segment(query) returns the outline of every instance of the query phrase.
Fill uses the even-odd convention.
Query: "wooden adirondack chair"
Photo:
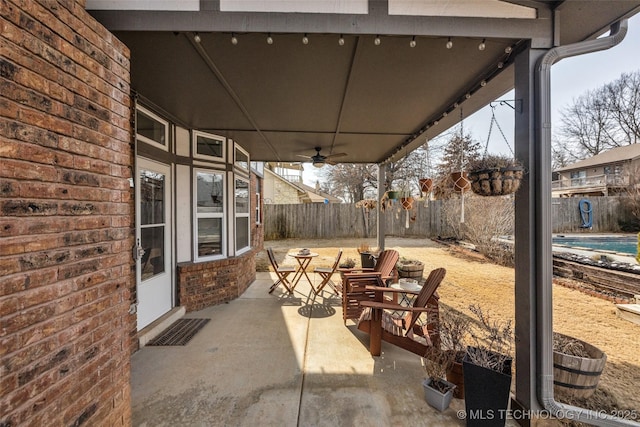
[[[438,327],[437,323],[438,315],[438,297],[435,291],[442,281],[446,273],[445,268],[439,268],[432,271],[419,292],[410,292],[406,290],[383,287],[367,287],[375,293],[375,300],[365,300],[360,303],[364,309],[358,323],[358,329],[370,334],[370,353],[374,356],[379,356],[381,352],[381,341],[385,341],[409,351],[420,356],[424,356],[430,346],[439,346]],[[385,299],[383,293],[412,293],[416,295],[413,305],[408,307]],[[426,325],[417,324],[418,319],[425,312]],[[398,311],[406,314],[397,316]]]
[[[288,276],[296,271],[295,267],[291,266],[279,266],[273,252],[273,248],[267,248],[268,257],[272,266],[272,267],[278,278],[269,289],[269,293],[272,293],[278,285],[282,284],[289,293],[293,293],[294,286],[289,282]]]
[[[332,267],[318,267],[314,268],[314,272],[319,274],[322,278],[322,281],[315,290],[316,294],[320,293],[327,284],[334,292],[334,293],[339,294],[335,283],[331,280],[334,273],[336,273],[338,267],[343,253],[343,249],[340,249],[335,259],[334,263]]]
[[[343,320],[346,324],[347,319],[357,320],[364,308],[360,305],[360,301],[373,300],[375,296],[375,291],[366,289],[367,286],[375,286],[382,287],[387,285],[387,281],[392,278],[395,267],[399,257],[399,253],[394,250],[386,250],[381,252],[374,268],[370,270],[366,269],[358,270],[353,270],[343,275],[342,291],[343,307]]]

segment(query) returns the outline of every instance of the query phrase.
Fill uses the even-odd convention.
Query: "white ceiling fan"
[[[323,167],[326,164],[333,165],[337,164],[331,159],[344,156],[348,153],[338,153],[332,154],[325,156],[320,154],[321,148],[319,147],[314,147],[317,153],[312,156],[302,155],[298,155],[298,157],[306,158],[311,160],[313,166],[319,168]]]

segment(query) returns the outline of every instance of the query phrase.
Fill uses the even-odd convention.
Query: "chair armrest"
[[[376,277],[374,276],[382,277],[382,275],[380,272],[376,272],[372,270],[370,271],[356,271],[352,270],[348,272],[343,273],[345,278],[356,277]]]
[[[427,307],[409,307],[389,302],[365,301],[361,301],[360,306],[381,309],[386,309],[398,311],[417,312],[425,312],[433,310]]]
[[[420,291],[407,290],[387,287],[373,286],[366,286],[365,289],[377,292],[399,293],[415,295],[419,295]]]

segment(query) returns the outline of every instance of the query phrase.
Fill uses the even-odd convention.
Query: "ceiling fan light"
[[[312,165],[317,168],[322,168],[324,166],[324,162],[320,161],[314,161],[313,160]]]

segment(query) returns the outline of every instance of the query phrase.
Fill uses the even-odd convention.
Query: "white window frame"
[[[251,165],[249,153],[236,143],[234,143],[234,156],[233,163],[234,161],[234,166],[237,170],[244,171],[248,173],[250,169],[250,165]],[[242,153],[246,156],[246,166],[242,166],[238,164],[238,162],[237,155],[238,151]]]
[[[234,192],[233,190],[234,197],[233,198],[234,202],[233,206],[234,212],[234,244],[236,255],[238,255],[248,251],[251,249],[251,210],[250,205],[251,201],[250,180],[246,178],[235,175],[233,185]],[[236,197],[235,198],[236,182],[238,181],[242,181],[246,183],[249,194],[247,199],[248,207],[247,212],[237,212]],[[247,246],[240,248],[237,247],[237,238],[238,234],[237,229],[237,218],[247,218],[247,233],[248,239]]]
[[[193,193],[192,197],[193,207],[193,240],[194,262],[202,262],[223,259],[227,258],[227,231],[226,214],[229,210],[226,184],[226,172],[222,170],[201,168],[193,168]],[[199,173],[213,174],[222,176],[223,200],[223,207],[222,212],[198,213],[197,204],[198,197],[197,193],[198,187],[198,183],[197,178]],[[221,253],[216,255],[199,256],[198,252],[198,220],[207,218],[220,218],[221,222]]]
[[[164,126],[164,135],[165,145],[161,144],[145,136],[138,133],[137,122],[136,118],[135,124],[136,128],[135,131],[137,140],[153,146],[165,151],[169,151],[169,122],[146,108],[140,105],[136,105],[136,110],[135,114],[137,115],[138,111],[158,122]]]
[[[260,199],[261,194],[260,192],[256,192],[255,196],[256,204],[255,212],[256,216],[255,219],[255,223],[258,225],[262,223],[261,218],[261,214],[262,214],[261,210],[261,206]]]
[[[193,158],[206,160],[213,161],[225,161],[226,157],[226,148],[227,142],[226,138],[222,136],[200,131],[194,130],[192,132],[192,136]],[[219,141],[221,142],[222,152],[222,156],[220,157],[203,154],[198,153],[197,148],[197,137],[200,136]]]

